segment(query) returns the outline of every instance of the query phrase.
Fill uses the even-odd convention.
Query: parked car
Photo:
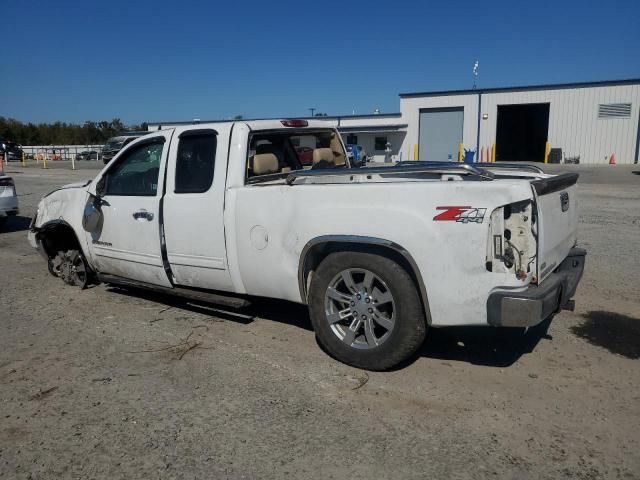
[[[12,141],[4,139],[0,139],[0,154],[4,155],[7,161],[22,161],[23,151],[22,146]]]
[[[98,158],[98,151],[94,150],[86,150],[81,152],[76,156],[76,160],[97,160]]]
[[[108,164],[111,160],[122,148],[141,136],[146,134],[149,132],[127,132],[108,139],[102,149],[101,154],[104,164]]]
[[[9,217],[17,215],[19,213],[18,200],[14,180],[9,176],[3,173],[0,173],[0,228],[5,224]]]
[[[367,161],[367,156],[366,152],[362,146],[358,145],[351,144],[347,144],[346,147],[348,157],[351,161],[352,165],[360,167],[361,166],[365,166]]]
[[[190,125],[153,132],[127,145],[93,181],[68,185],[43,197],[29,233],[30,244],[42,253],[52,273],[67,283],[84,288],[91,281],[141,288],[235,307],[246,305],[254,297],[271,297],[308,305],[311,322],[320,345],[335,358],[359,368],[386,370],[406,360],[420,348],[428,327],[479,325],[502,327],[531,327],[564,308],[574,308],[572,299],[582,275],[586,251],[576,248],[578,211],[576,203],[577,173],[550,175],[535,167],[440,163],[355,169],[351,167],[339,133],[321,121],[293,120],[264,120]],[[314,145],[311,168],[304,168],[294,150],[301,140]]]

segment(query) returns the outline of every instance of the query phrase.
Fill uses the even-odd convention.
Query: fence
[[[103,145],[49,145],[45,146],[23,146],[22,148],[25,155],[25,160],[32,160],[43,161],[46,157],[47,161],[74,160],[78,159],[78,155],[83,152],[89,152],[88,159],[97,162],[101,160],[101,153]]]

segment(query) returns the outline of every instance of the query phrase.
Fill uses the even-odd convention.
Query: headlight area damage
[[[83,182],[62,187],[51,192],[43,197],[31,222],[28,237],[30,243],[46,259],[50,273],[60,278],[67,284],[85,288],[92,280],[92,271],[85,257],[80,238],[76,232],[80,232],[77,223],[82,218],[78,213],[78,206],[86,195],[85,188],[90,182]]]

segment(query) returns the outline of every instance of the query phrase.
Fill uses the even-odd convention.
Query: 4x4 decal
[[[486,208],[476,208],[469,206],[437,206],[436,210],[445,210],[432,218],[435,221],[454,221],[462,223],[482,223],[486,212]]]

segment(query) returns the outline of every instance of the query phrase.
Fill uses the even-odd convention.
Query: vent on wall
[[[604,118],[602,119],[613,118],[630,118],[631,112],[631,103],[616,103],[612,104],[600,104],[598,111],[598,118]]]

